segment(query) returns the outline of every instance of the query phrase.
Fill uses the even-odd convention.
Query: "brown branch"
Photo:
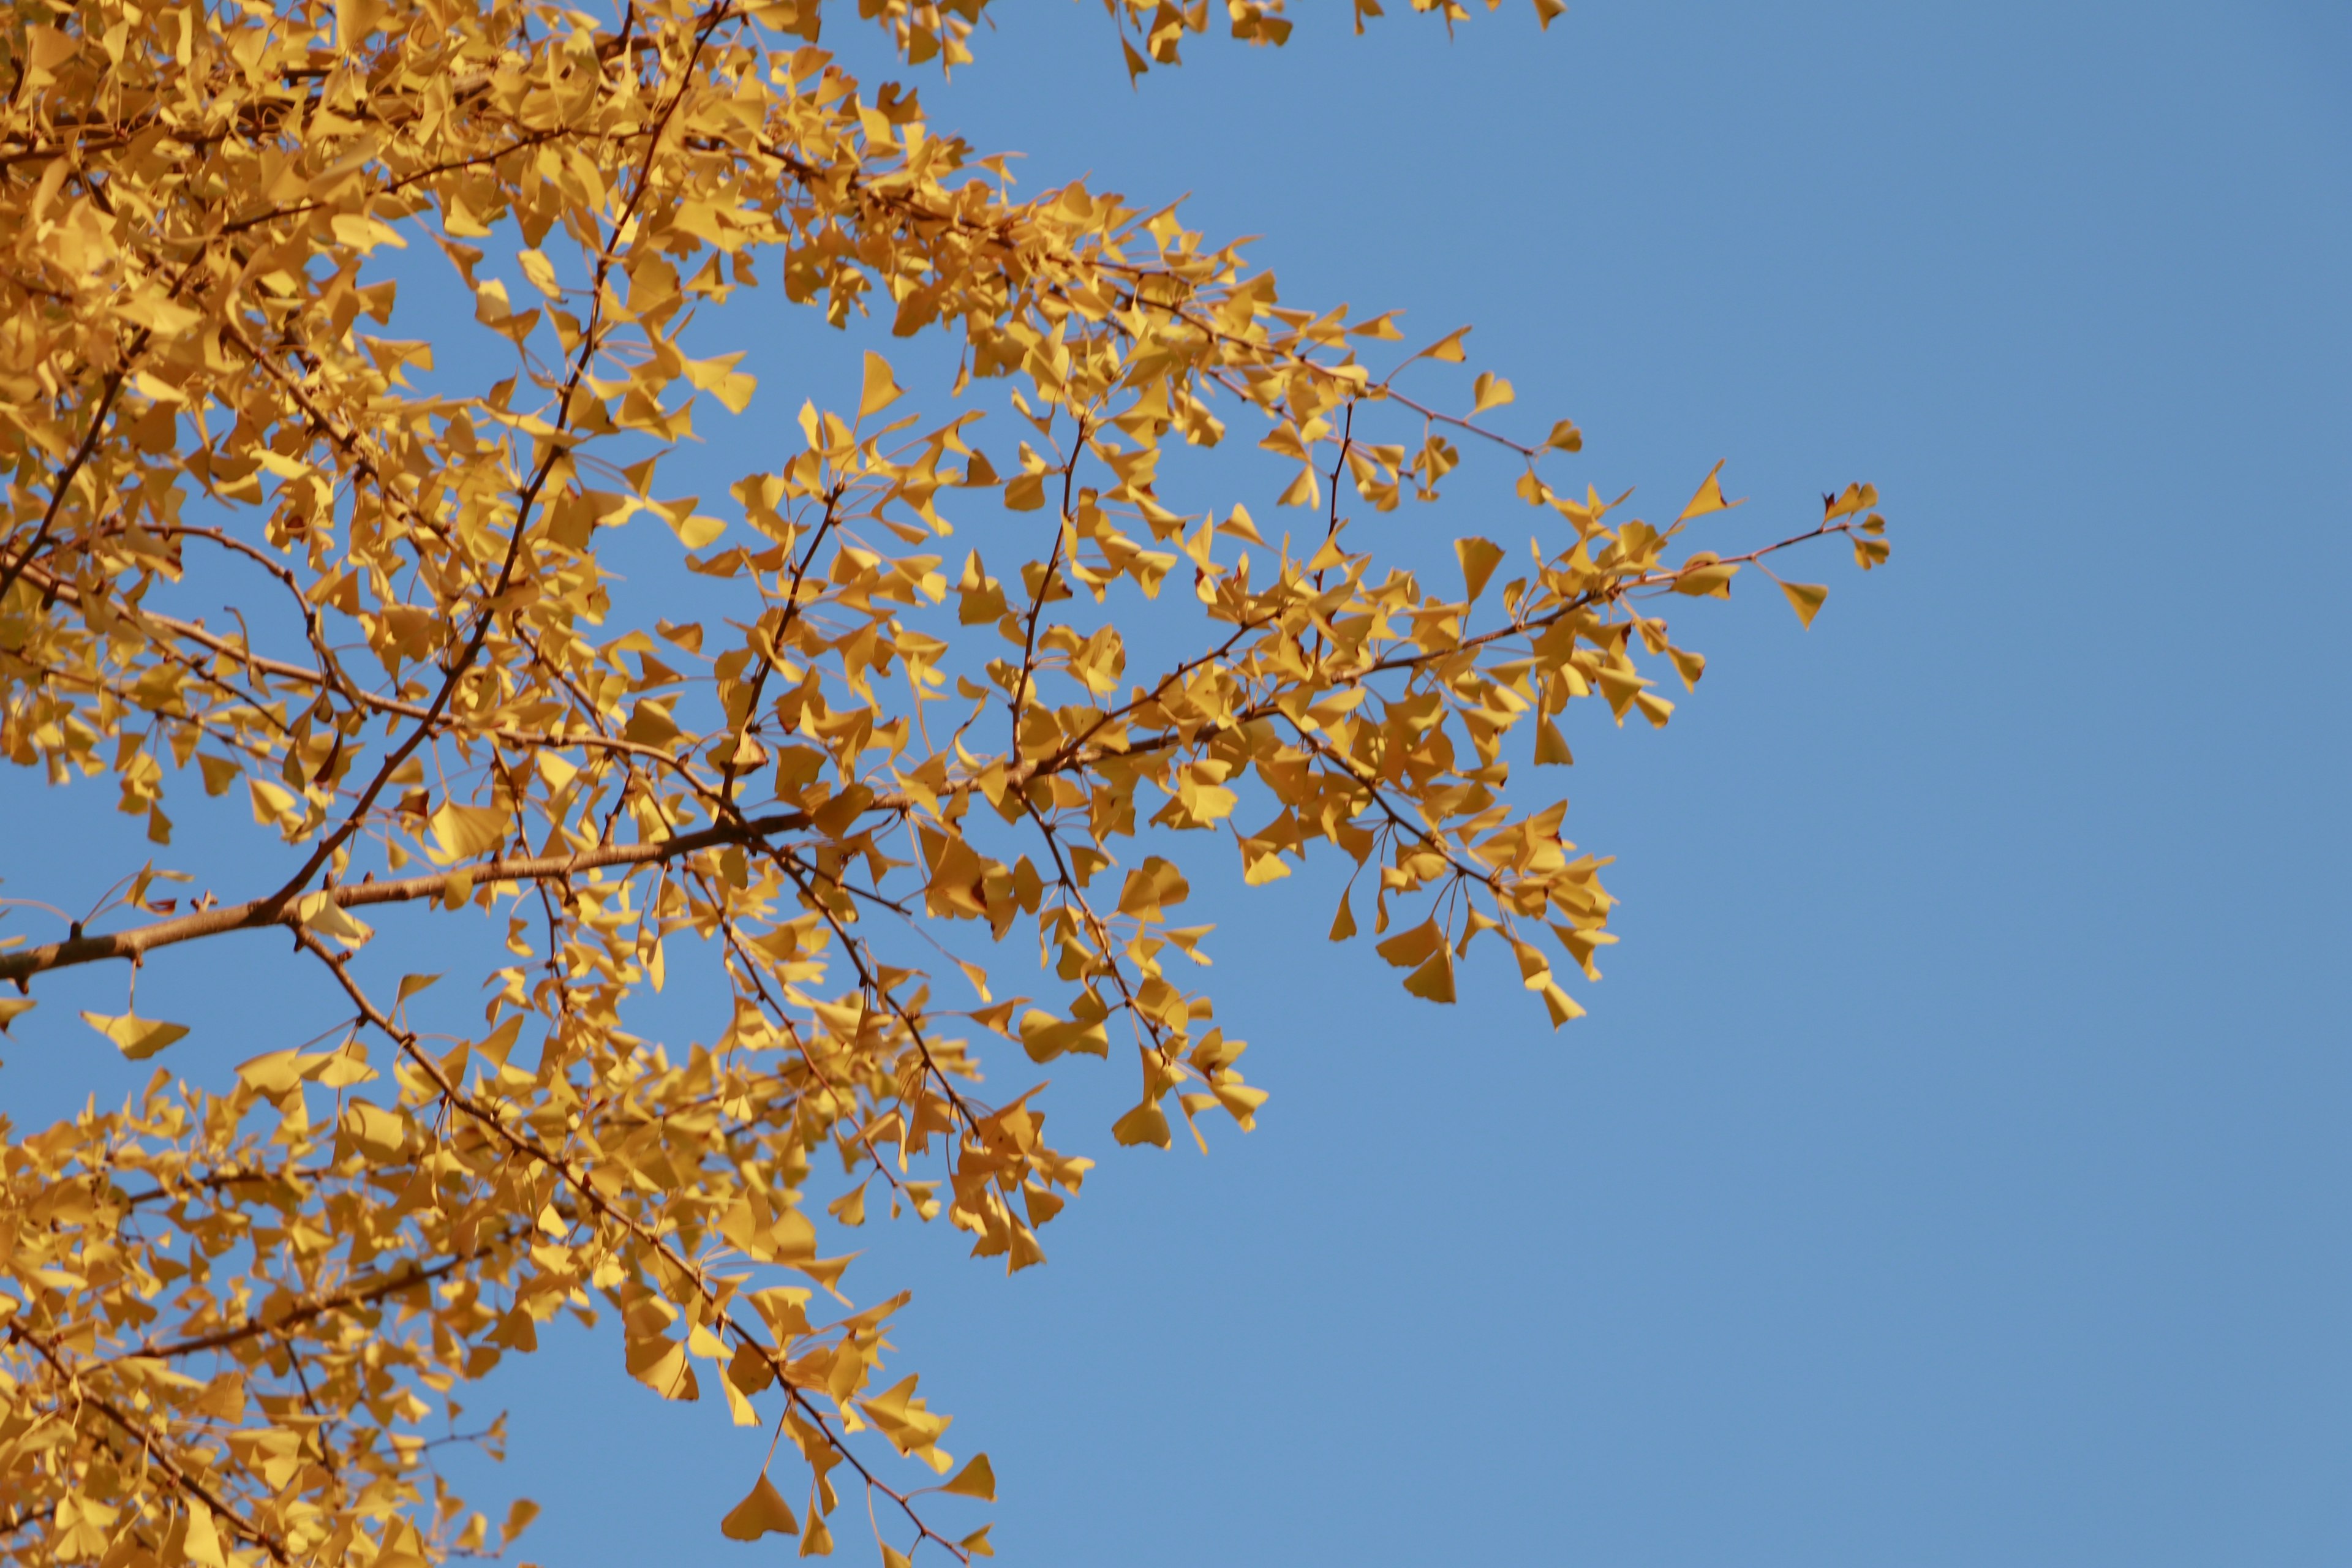
[[[108,376],[83,438],[57,479],[40,524],[27,544],[0,572],[0,604],[5,604],[9,592],[47,543],[73,480],[94,454],[102,437],[114,403],[128,374],[128,364],[143,348],[149,332],[143,328],[125,353],[125,363]]]
[[[235,1327],[159,1346],[146,1345],[110,1359],[110,1363],[132,1358],[169,1359],[217,1350],[259,1335],[280,1332],[293,1325],[367,1303],[445,1276],[530,1233],[528,1227],[518,1227],[427,1268],[410,1267],[361,1287],[299,1305],[267,1321],[255,1318]]]
[[[588,1178],[533,1136],[517,1131],[498,1110],[463,1093],[412,1032],[402,1028],[366,995],[349,973],[350,954],[336,954],[308,932],[297,931],[297,942],[323,963],[370,1024],[391,1039],[434,1086],[446,1105],[478,1123],[517,1153],[539,1163],[572,1189],[594,1214],[627,1234],[689,1281],[712,1310],[712,1320],[765,1359],[788,1400],[806,1412],[835,1452],[858,1473],[868,1488],[881,1490],[894,1500],[924,1538],[935,1542],[961,1562],[970,1556],[954,1542],[935,1533],[916,1511],[908,1496],[880,1481],[829,1426],[802,1388],[792,1382],[786,1357],[742,1325],[729,1310],[725,1297],[712,1288],[702,1268],[660,1234],[615,1206]]]
[[[1087,438],[1086,421],[1079,416],[1070,454],[1062,467],[1063,492],[1053,544],[1032,598],[1024,626],[1022,663],[1014,689],[1007,697],[1012,731],[1009,746],[1009,757],[1017,763],[1020,752],[1019,734],[1036,665],[1036,642],[1039,619],[1059,574],[1063,542],[1073,527],[1072,510],[1075,470],[1086,449]]]
[[[150,1428],[124,1415],[110,1401],[88,1391],[52,1348],[27,1330],[12,1321],[5,1326],[9,1339],[31,1347],[65,1384],[62,1395],[93,1407],[134,1442],[180,1491],[201,1501],[239,1536],[265,1550],[276,1563],[291,1564],[285,1544],[247,1521],[242,1514],[156,1445]]]
[[[687,94],[712,31],[732,14],[723,8],[713,11],[698,31],[677,89],[656,116],[630,196],[612,223],[594,269],[590,316],[558,401],[558,426],[544,439],[545,453],[516,500],[514,522],[498,578],[464,649],[450,666],[427,710],[405,740],[386,757],[338,827],[324,837],[277,895],[281,900],[298,892],[360,828],[367,810],[404,761],[424,742],[486,645],[522,555],[534,508],[559,464],[568,452],[572,398],[602,343],[606,281],[625,245],[635,241],[636,214],[650,188],[662,137]]]
[[[446,871],[392,880],[341,885],[323,890],[334,906],[346,909],[439,897],[456,878],[478,884],[562,879],[600,867],[643,865],[669,860],[720,845],[748,843],[808,826],[807,815],[794,812],[718,826],[650,844],[601,847],[567,856],[501,857],[451,867]],[[220,906],[119,932],[81,937],[0,955],[0,981],[25,982],[29,976],[50,970],[121,958],[137,963],[156,948],[234,931],[282,926],[300,930],[298,900],[282,891],[236,904]]]

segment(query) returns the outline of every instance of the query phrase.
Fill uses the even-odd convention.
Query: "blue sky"
[[[1052,1265],[1007,1280],[938,1230],[884,1229],[863,1268],[917,1286],[897,1340],[1003,1482],[995,1541],[1010,1563],[1756,1564],[2336,1563],[2352,1561],[2352,1032],[2345,1026],[2347,482],[2352,419],[2352,14],[2326,4],[1757,5],[1583,0],[1542,36],[1517,0],[1456,35],[1400,15],[1360,39],[1317,6],[1283,52],[1203,42],[1130,91],[1097,7],[1006,0],[973,68],[925,94],[935,126],[1025,153],[1029,189],[1076,176],[1150,202],[1190,192],[1192,226],[1252,235],[1292,301],[1403,308],[1424,336],[1472,321],[1475,357],[1512,378],[1532,431],[1568,413],[1589,437],[1570,477],[1672,506],[1718,458],[1759,533],[1851,479],[1874,480],[1895,525],[1893,564],[1864,580],[1843,565],[1811,632],[1762,595],[1684,616],[1710,670],[1668,729],[1572,734],[1570,836],[1614,857],[1622,936],[1584,1020],[1555,1036],[1500,972],[1446,1010],[1406,999],[1368,950],[1323,943],[1335,883],[1309,876],[1216,901],[1219,1011],[1273,1099],[1255,1134],[1172,1154],[1110,1147],[1123,1081],[1073,1073],[1056,1130],[1103,1164],[1046,1237]],[[745,1563],[778,1553],[716,1536],[758,1458],[713,1410],[654,1407],[607,1343],[562,1343],[506,1379],[516,1454],[498,1479],[548,1505],[524,1554],[545,1563]],[[1496,474],[1440,513],[1392,514],[1383,549],[1522,526]],[[65,1034],[17,1031],[0,1104],[45,1109],[68,1084]],[[157,966],[199,1032],[254,1005],[231,976]],[[76,868],[18,830],[0,857],[15,894]],[[758,354],[808,330],[755,295],[726,318]],[[55,807],[27,775],[0,781],[10,818]],[[785,418],[802,396],[781,353],[761,395]],[[109,801],[84,788],[66,810],[99,832]],[[813,375],[839,375],[847,348],[809,350]]]

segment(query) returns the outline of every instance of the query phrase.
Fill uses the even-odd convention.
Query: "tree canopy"
[[[1846,484],[1806,520],[1702,550],[1692,528],[1729,506],[1716,472],[1656,523],[1558,474],[1583,440],[1568,419],[1519,422],[1509,381],[1465,366],[1463,331],[1419,345],[1389,316],[1285,304],[1270,275],[1162,207],[1076,184],[1020,195],[1005,162],[928,124],[913,76],[968,62],[987,0],[859,0],[906,77],[869,89],[821,46],[818,0],[629,0],[607,16],[524,0],[9,0],[0,131],[1,752],[56,784],[109,776],[152,847],[79,921],[11,884],[0,1013],[21,1049],[60,1050],[86,1026],[155,1071],[124,1103],[36,1129],[0,1120],[0,1559],[112,1564],[421,1564],[506,1550],[535,1510],[470,1508],[435,1468],[470,1385],[563,1315],[607,1324],[631,1378],[747,1426],[743,1502],[715,1527],[829,1552],[844,1500],[876,1507],[883,1560],[987,1555],[988,1458],[960,1458],[887,1337],[907,1295],[844,1279],[845,1232],[881,1215],[943,1221],[1011,1270],[1044,1261],[1040,1233],[1080,1191],[1103,1129],[1046,1137],[1047,1086],[1002,1097],[982,1068],[1104,1057],[1136,1087],[1108,1142],[1167,1146],[1250,1125],[1263,1105],[1200,977],[1213,943],[1182,909],[1202,877],[1259,885],[1325,861],[1346,877],[1329,936],[1364,939],[1413,996],[1444,1005],[1474,941],[1508,950],[1535,1017],[1565,1024],[1610,932],[1601,860],[1564,838],[1565,804],[1519,796],[1512,768],[1569,763],[1569,709],[1662,725],[1705,661],[1670,637],[1664,608],[1765,575],[1809,624],[1825,590],[1778,576],[1783,552],[1842,538],[1865,570],[1887,552],[1873,489]],[[136,990],[194,946],[268,988],[292,965],[329,981],[344,1016],[309,1041],[260,1015],[213,1081],[174,1075],[183,1027]],[[938,339],[955,368],[922,410],[883,351],[839,407],[756,384],[711,331],[748,332],[777,296],[872,338]],[[1439,573],[1382,559],[1373,520],[1475,478],[1529,521],[1524,546],[1465,535]],[[250,803],[250,885],[199,890],[171,867],[174,802],[195,791]],[[1129,74],[1176,64],[1210,7],[1105,0]],[[630,1031],[635,1000],[667,984],[708,987],[730,1003],[714,1038],[659,1041]],[[669,536],[694,607],[612,567],[618,529]],[[744,455],[725,500],[680,495],[665,478],[689,440]],[[120,965],[121,1012],[39,1010],[46,975]],[[440,978],[386,963],[374,923],[427,921]],[[1217,30],[1278,45],[1291,26],[1276,0],[1228,0]],[[1176,458],[1240,438],[1286,464],[1284,482],[1251,494],[1262,460]],[[478,979],[488,1000],[454,1034],[426,1014]]]

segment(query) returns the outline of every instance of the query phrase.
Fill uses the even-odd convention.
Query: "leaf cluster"
[[[0,117],[0,754],[56,782],[108,777],[160,855],[191,790],[250,806],[255,885],[190,900],[151,867],[62,935],[0,945],[0,1024],[26,1032],[45,974],[218,942],[251,964],[267,931],[341,997],[342,1017],[310,1042],[276,1040],[211,1089],[159,1071],[122,1106],[0,1140],[0,1561],[406,1565],[504,1551],[534,1510],[492,1524],[441,1480],[440,1447],[501,1443],[499,1422],[468,1424],[469,1386],[559,1319],[617,1321],[625,1371],[660,1398],[711,1401],[774,1437],[727,1535],[785,1534],[823,1553],[845,1495],[883,1501],[882,1553],[986,1554],[987,1534],[937,1524],[938,1496],[993,1497],[986,1457],[959,1466],[887,1336],[906,1295],[851,1302],[840,1236],[882,1207],[961,1230],[975,1255],[1028,1268],[1092,1163],[1047,1141],[1045,1086],[992,1093],[982,1062],[1131,1059],[1137,1097],[1108,1131],[1121,1145],[1250,1127],[1264,1103],[1200,980],[1211,930],[1183,912],[1200,876],[1261,885],[1326,859],[1348,876],[1331,937],[1367,936],[1413,996],[1451,1003],[1462,957],[1489,931],[1556,1026],[1611,934],[1602,860],[1563,838],[1564,806],[1515,801],[1512,766],[1570,763],[1570,708],[1662,725],[1705,661],[1671,639],[1662,607],[1833,534],[1873,567],[1887,549],[1868,486],[1832,495],[1818,525],[1733,554],[1687,548],[1685,531],[1727,505],[1716,475],[1663,527],[1547,476],[1583,442],[1572,422],[1522,442],[1496,422],[1514,390],[1482,373],[1459,414],[1415,387],[1465,356],[1461,331],[1401,357],[1395,319],[1293,308],[1235,247],[1078,184],[1017,197],[1005,163],[934,130],[903,82],[866,89],[823,46],[817,0],[632,0],[608,20],[528,0],[10,1]],[[740,354],[697,355],[698,320],[762,285],[827,319],[949,342],[961,365],[943,416],[913,412],[887,355],[868,354],[856,400],[772,418]],[[1523,552],[1467,535],[1438,583],[1357,544],[1381,515],[1439,497],[1473,445],[1511,468],[1536,534]],[[1162,459],[1231,441],[1235,426],[1283,468],[1295,531],[1178,498]],[[436,977],[387,973],[370,952],[380,921],[408,915],[488,984],[478,1024],[431,1027]],[[985,0],[861,0],[908,67],[965,63]],[[735,415],[783,433],[720,502],[666,484],[679,447]],[[717,1037],[674,1047],[630,1032],[631,1005],[678,964],[729,999]],[[686,620],[614,568],[614,530],[663,536],[714,613]],[[1130,73],[1174,61],[1209,7],[1108,0]],[[473,311],[405,339],[393,253],[436,256]],[[158,1058],[186,1034],[131,1004],[83,1018],[129,1058]],[[1230,35],[1278,45],[1290,25],[1269,0],[1233,0]],[[798,1507],[771,1477],[789,1436]],[[1782,585],[1809,623],[1823,590]]]

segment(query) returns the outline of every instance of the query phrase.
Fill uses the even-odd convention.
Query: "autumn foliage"
[[[1394,319],[1284,305],[1270,277],[1162,209],[1076,186],[1020,195],[1004,163],[928,126],[915,89],[856,82],[821,46],[817,0],[635,0],[606,16],[516,0],[8,0],[0,142],[0,752],[57,784],[108,776],[152,845],[98,913],[49,931],[30,902],[8,909],[0,1010],[19,1054],[99,1034],[157,1070],[128,1102],[42,1129],[0,1121],[0,1559],[28,1563],[416,1565],[505,1549],[533,1510],[475,1511],[437,1479],[436,1444],[472,1384],[566,1314],[598,1322],[630,1377],[743,1425],[743,1503],[713,1527],[820,1552],[877,1501],[886,1562],[989,1552],[937,1493],[992,1498],[988,1459],[959,1460],[886,1336],[906,1296],[843,1278],[847,1231],[887,1211],[961,1230],[975,1254],[1026,1268],[1105,1143],[1167,1145],[1251,1125],[1263,1102],[1200,982],[1211,934],[1182,906],[1200,878],[1259,884],[1322,864],[1348,879],[1330,936],[1362,936],[1414,996],[1446,1004],[1474,940],[1509,951],[1534,1017],[1570,1021],[1612,911],[1599,861],[1563,838],[1563,807],[1509,783],[1514,767],[1566,763],[1574,716],[1663,722],[1704,661],[1671,640],[1663,610],[1835,534],[1867,569],[1886,552],[1867,486],[1749,545],[1690,546],[1727,499],[1713,473],[1671,521],[1643,521],[1557,473],[1582,439],[1566,420],[1521,426],[1507,381],[1464,370],[1461,332],[1411,353]],[[309,1043],[256,1033],[233,1073],[174,1075],[168,974],[186,949],[268,977],[299,965],[333,985],[344,1021]],[[882,352],[838,404],[754,382],[711,331],[785,300],[868,335],[941,339],[959,370],[923,406]],[[995,1097],[982,1071],[1079,1056],[1135,1084],[1116,1124],[1048,1138],[1043,1092]],[[195,792],[250,805],[249,885],[212,891],[173,880],[173,811]],[[910,70],[965,62],[986,0],[864,0],[824,22],[877,25]],[[1380,517],[1475,479],[1495,521],[1435,573],[1382,562]],[[1210,8],[1113,0],[1110,22],[1130,73],[1173,63]],[[732,998],[715,1038],[657,1040],[629,1032],[634,998],[667,984]],[[665,477],[697,435],[747,470],[724,500],[686,498]],[[621,529],[692,580],[695,616],[612,569]],[[121,1012],[40,1007],[45,975],[118,965]],[[426,921],[442,989],[370,952],[377,925]],[[1216,30],[1279,44],[1278,5],[1231,0]],[[1173,457],[1239,440],[1286,464],[1261,495],[1262,462]],[[394,265],[446,278],[440,308],[403,301]],[[1780,584],[1808,622],[1824,591]]]

